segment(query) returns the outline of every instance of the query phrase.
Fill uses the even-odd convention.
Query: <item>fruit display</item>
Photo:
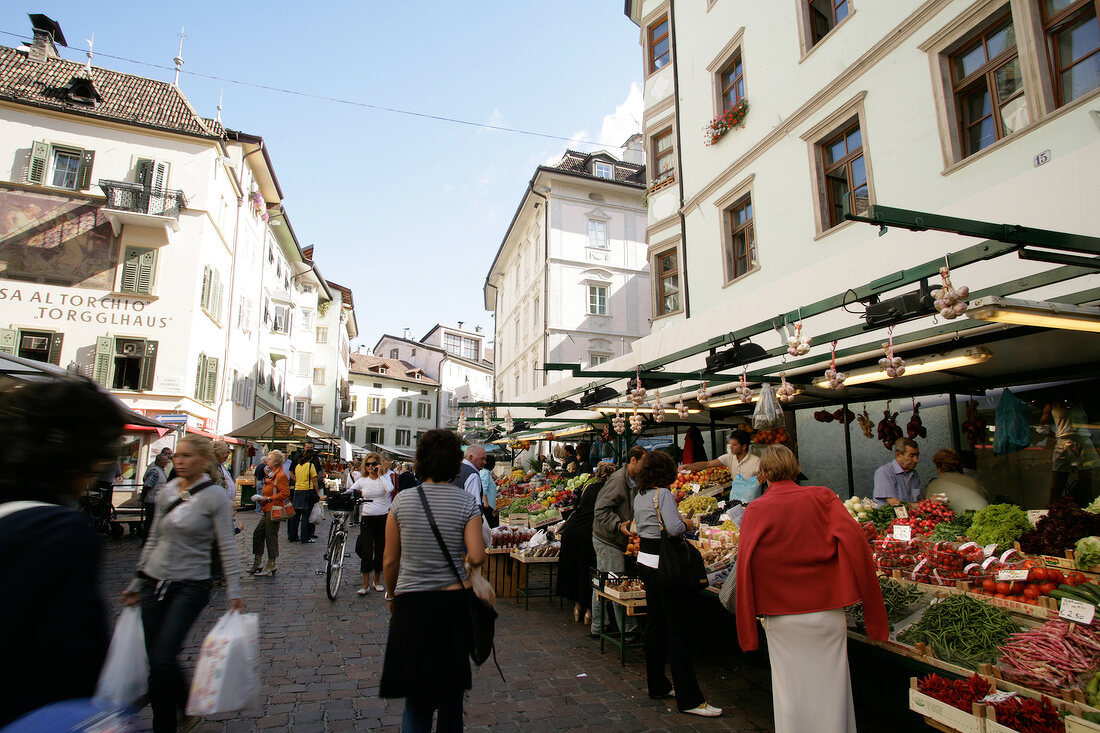
[[[712,496],[704,496],[696,494],[686,498],[678,504],[678,508],[681,514],[686,516],[694,514],[705,514],[712,511],[717,508],[718,502],[716,498]]]
[[[531,539],[535,532],[535,530],[525,527],[518,527],[501,525],[491,530],[491,548],[497,548],[510,549],[519,547]]]
[[[691,484],[698,484],[701,490],[715,486],[721,486],[730,483],[731,479],[729,470],[724,467],[715,467],[687,474],[679,473],[670,488],[675,491]]]
[[[790,441],[790,437],[785,428],[781,427],[776,429],[757,430],[753,436],[753,442],[759,444],[769,444],[786,443]]]
[[[860,522],[866,521],[869,517],[869,512],[879,505],[872,499],[853,496],[843,502],[845,507],[853,518]]]
[[[878,569],[886,574],[890,574],[895,570],[910,571],[915,567],[918,561],[918,555],[923,551],[925,544],[922,540],[899,540],[889,536],[874,541],[872,545],[873,559]]]

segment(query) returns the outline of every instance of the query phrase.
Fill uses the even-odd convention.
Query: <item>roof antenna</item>
[[[219,101],[217,107],[217,113],[216,120],[220,125],[222,121],[221,119],[223,91],[219,91]]]
[[[182,49],[183,41],[185,37],[184,32],[184,28],[182,25],[179,35],[179,47],[177,56],[173,60],[175,64],[175,75],[173,85],[178,88],[178,81],[181,68],[184,63],[184,59],[182,57]]]
[[[87,58],[83,71],[90,80],[92,67],[91,65],[93,56],[94,34],[93,31],[91,39],[85,39],[88,45]]]

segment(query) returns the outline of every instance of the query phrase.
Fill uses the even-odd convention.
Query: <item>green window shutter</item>
[[[152,249],[143,251],[137,261],[136,287],[135,292],[146,294],[151,294],[155,269],[157,251]]]
[[[157,161],[152,181],[152,188],[156,191],[165,191],[168,172],[168,163]]]
[[[204,396],[203,389],[206,358],[204,354],[200,354],[198,361],[196,373],[195,390],[194,395],[196,400],[200,401],[204,401]]]
[[[221,292],[220,273],[216,270],[212,270],[212,275],[210,283],[209,302],[208,310],[215,319],[221,321]]]
[[[217,391],[217,382],[218,358],[207,357],[206,362],[206,372],[204,376],[204,402],[213,403],[216,401]]]
[[[130,247],[126,247],[124,251],[122,266],[122,273],[120,285],[120,291],[125,292],[137,292],[139,271],[139,262],[142,252],[138,248]]]
[[[63,340],[63,334],[59,333],[54,333],[50,338],[50,342],[48,358],[48,362],[56,365],[60,365],[61,352]]]
[[[97,337],[96,346],[95,359],[93,365],[93,380],[107,387],[109,381],[113,358],[114,342],[112,338],[108,337]]]
[[[205,266],[203,273],[203,280],[201,294],[201,305],[209,311],[209,303],[211,279],[211,269]]]
[[[86,190],[91,186],[91,182],[95,152],[90,150],[85,150],[81,152],[81,157],[77,173],[77,190]]]
[[[15,355],[18,338],[18,334],[17,330],[11,329],[0,329],[0,353]]]
[[[136,169],[137,182],[146,189],[152,185],[154,161],[147,159],[138,159]]]
[[[49,147],[45,142],[39,141],[34,141],[32,147],[30,157],[27,168],[26,177],[27,182],[37,184],[43,184],[47,165]]]
[[[153,389],[153,383],[158,345],[158,341],[146,341],[145,346],[141,374],[140,389],[144,391],[148,391]]]

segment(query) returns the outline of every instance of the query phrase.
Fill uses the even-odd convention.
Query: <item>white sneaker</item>
[[[722,709],[710,705],[706,701],[700,705],[694,708],[682,711],[687,714],[691,714],[706,717],[719,717],[722,713]]]
[[[385,587],[381,584],[376,583],[373,587],[375,591],[381,592],[385,592]]]
[[[356,591],[357,595],[362,596],[366,595],[368,591],[368,588],[364,587],[362,587]]]

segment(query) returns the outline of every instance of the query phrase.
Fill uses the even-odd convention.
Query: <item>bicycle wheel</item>
[[[339,593],[342,575],[344,556],[344,551],[347,535],[345,531],[339,530],[330,548],[330,555],[327,562],[326,571],[326,592],[329,599],[334,601]]]

